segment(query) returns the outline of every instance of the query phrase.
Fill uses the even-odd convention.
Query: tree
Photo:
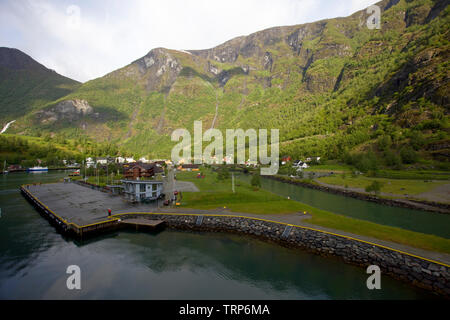
[[[384,135],[380,137],[377,142],[378,148],[379,150],[383,151],[387,151],[392,145],[392,141],[390,136],[388,135]]]
[[[252,177],[251,181],[251,185],[256,188],[262,187],[261,186],[261,182],[260,175],[258,174],[254,174]]]
[[[225,180],[229,178],[229,172],[227,168],[226,167],[222,167],[218,169],[217,175],[217,179],[220,180]]]
[[[370,185],[365,188],[365,191],[371,193],[369,192],[373,192],[378,195],[380,193],[382,185],[380,182],[375,180]]]
[[[416,162],[418,157],[416,151],[415,153],[414,149],[408,146],[404,146],[400,151],[400,156],[402,160],[403,163],[409,164],[414,163]]]
[[[401,167],[402,160],[401,157],[392,151],[390,150],[388,150],[384,152],[384,159],[387,166],[390,166],[395,168],[398,169]]]

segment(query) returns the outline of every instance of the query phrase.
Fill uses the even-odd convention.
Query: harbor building
[[[155,180],[142,180],[138,179],[134,180],[127,180],[121,180],[123,188],[123,193],[126,199],[133,202],[139,202],[156,200],[165,196],[162,194],[163,186],[163,182]]]

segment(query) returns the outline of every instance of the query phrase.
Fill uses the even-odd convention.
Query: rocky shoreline
[[[281,176],[266,176],[266,178],[276,180],[282,182],[296,185],[330,193],[346,196],[361,200],[373,202],[385,205],[432,212],[448,214],[450,213],[450,205],[427,201],[399,199],[399,200],[381,198],[372,195],[346,190],[324,186],[297,180]]]

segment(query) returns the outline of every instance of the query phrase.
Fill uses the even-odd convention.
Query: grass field
[[[286,214],[306,211],[313,217],[306,222],[316,225],[344,231],[356,234],[394,242],[432,251],[450,253],[450,240],[436,236],[401,229],[352,218],[318,209],[296,201],[289,200],[264,190],[255,191],[251,186],[240,181],[236,182],[235,193],[231,192],[231,179],[220,181],[216,180],[216,173],[209,170],[202,170],[206,177],[202,179],[196,178],[197,172],[177,172],[177,179],[194,182],[201,192],[184,192],[181,207],[210,210],[221,208],[227,208],[232,212],[251,213],[265,215]]]
[[[423,180],[401,179],[371,178],[359,175],[354,177],[346,175],[345,177],[342,175],[333,175],[333,176],[317,178],[320,181],[329,184],[353,188],[360,188],[364,189],[374,181],[379,181],[382,185],[380,192],[402,195],[406,194],[411,195],[419,194],[424,192],[428,192],[437,187],[444,184],[449,183],[449,181],[435,181]]]
[[[303,170],[306,171],[318,171],[318,172],[323,171],[330,172],[328,171],[339,172],[344,172],[349,173],[356,170],[350,166],[339,164],[323,164],[321,165],[315,165],[310,167],[306,169]]]
[[[236,180],[235,185],[235,193],[232,192],[231,178],[226,180],[218,181],[214,172],[208,170],[204,172],[206,178],[200,179],[196,178],[197,173],[191,172],[177,172],[177,179],[181,180],[194,182],[200,191],[191,193],[185,192],[183,196],[182,206],[199,209],[209,209],[226,208],[232,211],[262,214],[284,214],[302,211],[302,204],[284,198],[267,191],[260,189],[256,191],[253,187],[248,184]]]

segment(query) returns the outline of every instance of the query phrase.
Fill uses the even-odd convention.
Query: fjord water
[[[446,238],[450,238],[450,215],[438,213],[388,206],[343,196],[320,191],[267,178],[261,178],[261,185],[262,188],[284,197],[289,197],[294,200],[307,204],[320,209],[354,218],[365,220],[380,224],[438,236]],[[249,183],[251,179],[251,175],[239,174],[238,178]]]
[[[382,275],[382,290],[368,290],[366,286],[367,275],[364,269],[345,264],[335,258],[326,258],[237,235],[180,232],[167,230],[157,234],[126,232],[113,233],[81,243],[64,238],[22,197],[18,189],[20,184],[40,181],[47,182],[65,177],[64,171],[35,174],[17,173],[0,176],[0,205],[1,209],[0,228],[0,299],[424,299],[436,297],[429,293]],[[66,284],[68,276],[65,271],[69,265],[78,265],[81,270],[81,290],[68,290]]]

